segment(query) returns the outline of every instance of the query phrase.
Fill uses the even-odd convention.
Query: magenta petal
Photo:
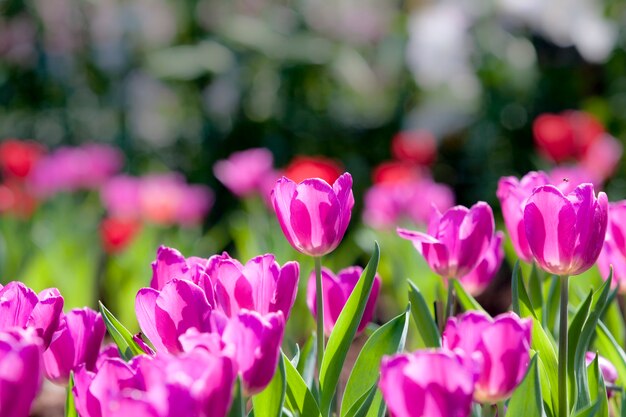
[[[284,264],[280,271],[275,290],[270,311],[273,312],[281,311],[285,317],[285,321],[287,321],[296,298],[298,287],[299,276],[300,270],[298,262],[292,261]]]
[[[466,275],[459,278],[465,289],[473,295],[478,295],[487,288],[500,268],[504,257],[504,252],[502,244],[505,235],[501,232],[497,232],[494,236],[488,249],[485,253],[484,257],[474,269]]]
[[[284,234],[291,245],[296,248],[299,248],[296,236],[291,224],[290,211],[291,202],[295,195],[296,191],[296,184],[292,181],[285,177],[281,177],[277,182],[271,193],[271,199],[280,225]]]
[[[252,311],[242,310],[238,315],[230,320],[223,333],[223,340],[235,346],[237,362],[244,386],[246,395],[253,395],[263,390],[272,379],[277,367],[284,330],[284,318],[281,312],[268,314],[264,316]]]
[[[456,277],[460,277],[470,272],[482,259],[489,247],[494,234],[494,227],[495,229],[493,214],[490,206],[482,201],[472,206],[462,222],[458,231],[458,253],[455,253],[455,258],[457,262],[457,266]]]
[[[150,287],[158,290],[162,289],[165,284],[172,279],[177,278],[184,278],[189,270],[187,263],[183,255],[176,249],[160,246],[157,252],[157,258],[152,264],[153,274]]]
[[[442,336],[442,346],[451,350],[460,349],[470,354],[476,350],[482,338],[483,331],[493,324],[493,320],[487,314],[479,311],[469,311],[457,317],[453,317],[448,320]]]
[[[438,274],[445,278],[449,278],[454,271],[450,268],[450,260],[448,248],[436,238],[425,233],[398,228],[397,232],[399,236],[411,241],[419,253],[424,257],[430,268]]]
[[[538,187],[528,200],[524,210],[524,219],[529,245],[537,261],[542,268],[550,273],[560,275],[569,273],[573,258],[576,235],[576,214],[572,204],[555,186],[548,185]]]
[[[338,177],[333,186],[333,190],[337,197],[340,207],[340,222],[338,228],[338,238],[341,240],[349,224],[353,207],[355,202],[352,189],[353,181],[351,176],[349,173],[345,173]]]
[[[597,260],[601,251],[605,238],[608,220],[608,201],[606,193],[600,192],[596,201],[591,184],[584,184],[576,188],[573,194],[578,197],[577,223],[578,240],[574,255],[575,262],[573,266],[571,274],[576,275],[585,271],[591,267]]]
[[[142,288],[137,293],[135,301],[135,312],[141,330],[153,345],[157,351],[161,352],[167,350],[156,327],[156,301],[160,292],[152,288]]]
[[[210,330],[209,320],[211,309],[204,293],[201,288],[189,281],[174,279],[166,284],[156,300],[156,327],[167,350],[174,353],[180,350],[178,339],[186,330],[193,327],[203,331]]]
[[[57,288],[51,288],[41,291],[38,296],[39,301],[34,308],[28,321],[28,325],[37,329],[44,342],[44,347],[49,344],[53,334],[59,324],[59,319],[63,309],[64,304],[64,300]]]
[[[36,293],[20,282],[14,281],[9,283],[0,290],[0,330],[8,329],[12,327],[25,327],[30,319],[31,314],[39,300]]]

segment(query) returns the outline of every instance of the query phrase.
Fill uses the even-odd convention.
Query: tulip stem
[[[317,321],[317,361],[318,379],[319,377],[325,348],[324,327],[323,288],[322,284],[321,261],[321,257],[314,257],[315,262],[316,284],[316,299]],[[321,393],[321,386],[320,391]]]
[[[560,307],[559,351],[558,370],[558,394],[559,404],[558,417],[567,417],[569,408],[568,403],[567,376],[568,346],[568,275],[560,276],[561,282]]]

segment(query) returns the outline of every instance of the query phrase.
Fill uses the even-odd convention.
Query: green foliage
[[[133,338],[133,336],[117,319],[102,303],[99,303],[100,311],[109,334],[117,346],[122,358],[127,361],[133,357],[145,353]]]
[[[411,313],[415,324],[420,336],[426,347],[441,347],[441,336],[438,329],[429,307],[420,291],[416,285],[410,281],[408,281],[409,287],[409,299],[411,307]]]
[[[281,355],[279,358],[278,367],[270,383],[261,393],[254,395],[252,399],[253,407],[255,411],[255,415],[271,417],[281,417],[285,398],[285,394],[287,386],[285,366],[284,363],[285,358]]]
[[[507,416],[515,417],[519,416],[530,417],[543,417],[544,413],[540,377],[538,365],[538,358],[536,354],[532,359],[525,377],[514,393],[508,404],[507,412]]]

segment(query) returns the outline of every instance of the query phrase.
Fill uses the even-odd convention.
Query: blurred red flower
[[[16,181],[5,181],[4,183],[0,183],[0,214],[9,213],[21,218],[29,218],[34,211],[37,205],[37,200],[24,188],[22,184]]]
[[[431,165],[435,160],[437,152],[437,143],[433,134],[425,130],[408,130],[399,132],[393,137],[391,146],[392,154],[397,160],[415,163],[421,165]]]
[[[28,176],[36,163],[45,152],[45,148],[41,145],[33,141],[12,139],[8,139],[0,143],[0,168],[4,175],[20,178],[24,178]]]
[[[392,184],[416,181],[420,180],[423,176],[419,166],[411,163],[398,161],[388,161],[382,163],[375,168],[372,175],[373,184],[380,184],[384,183],[388,184]]]
[[[138,221],[130,219],[123,219],[110,217],[103,220],[100,226],[100,231],[101,239],[105,252],[110,254],[119,252],[125,249],[139,231],[141,227],[141,225]]]
[[[329,184],[333,184],[338,177],[342,174],[343,170],[341,166],[334,160],[328,158],[322,157],[296,156],[289,165],[285,168],[284,176],[297,183],[309,178],[321,178]]]

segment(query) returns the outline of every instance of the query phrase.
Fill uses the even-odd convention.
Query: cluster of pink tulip
[[[597,395],[596,387],[584,388],[597,368],[596,384],[602,388],[625,377],[618,367],[588,351],[608,295],[609,281],[583,303],[568,326],[568,276],[584,273],[599,260],[604,271],[615,265],[615,276],[620,283],[626,262],[625,235],[620,219],[624,202],[609,206],[605,193],[595,194],[592,184],[553,184],[543,172],[533,172],[520,179],[502,177],[498,190],[506,227],[519,259],[536,265],[561,283],[560,324],[557,361],[552,340],[535,310],[522,280],[514,283],[514,310],[491,319],[469,294],[481,291],[498,270],[503,258],[503,233],[497,232],[491,207],[480,201],[470,208],[455,206],[442,213],[434,208],[426,232],[398,229],[398,234],[411,242],[448,289],[445,316],[435,319],[414,285],[409,308],[427,348],[403,354],[409,311],[375,330],[366,342],[341,397],[337,397],[338,379],[352,341],[371,321],[382,279],[377,275],[378,245],[366,269],[354,265],[335,274],[322,266],[322,258],[339,246],[350,221],[353,206],[352,177],[345,172],[331,184],[316,177],[297,183],[285,177],[277,180],[269,197],[282,231],[293,248],[314,258],[315,270],[308,281],[307,302],[318,326],[314,346],[290,359],[281,352],[286,323],[297,295],[300,267],[297,262],[278,263],[272,254],[259,255],[244,264],[225,253],[205,258],[185,257],[174,248],[159,247],[149,287],[137,291],[135,311],[142,333],[133,337],[102,305],[100,314],[87,308],[63,313],[63,298],[54,288],[37,294],[16,281],[0,289],[0,409],[3,417],[26,417],[44,376],[53,382],[71,385],[68,404],[82,417],[132,416],[170,417],[179,416],[218,417],[247,415],[250,399],[256,416],[278,417],[291,415],[331,417],[334,403],[340,416],[383,415],[387,406],[393,417],[457,417],[503,415],[569,416],[608,400],[606,389]],[[317,378],[310,382],[298,368],[305,355],[317,364]],[[538,399],[535,409],[514,397],[521,384]],[[265,187],[252,178],[238,194]],[[106,328],[118,347],[101,347]],[[232,168],[223,163],[216,171],[223,172]],[[458,304],[468,311],[455,316]],[[568,336],[569,326],[578,330]]]

